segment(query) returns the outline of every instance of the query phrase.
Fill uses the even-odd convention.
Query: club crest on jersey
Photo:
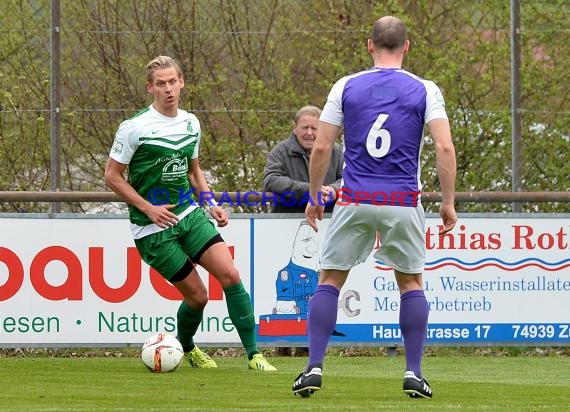
[[[122,152],[123,148],[123,144],[116,140],[115,140],[112,146],[112,152],[118,154],[119,154]]]
[[[435,94],[435,97],[438,103],[445,107],[445,102],[442,94],[440,90],[437,90]]]
[[[161,181],[165,182],[169,182],[176,181],[187,176],[188,170],[188,161],[186,157],[181,158],[176,158],[169,161],[165,165],[162,170],[162,174]]]

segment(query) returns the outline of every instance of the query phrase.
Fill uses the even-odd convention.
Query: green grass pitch
[[[18,357],[2,356],[0,360],[0,411],[7,411],[282,411],[558,411],[570,411],[570,356],[525,357],[436,356],[424,358],[424,372],[434,391],[434,399],[411,399],[404,395],[401,388],[404,364],[403,357],[358,357],[326,356],[322,390],[308,399],[297,398],[292,395],[291,384],[306,363],[306,358],[274,357],[269,358],[278,369],[277,373],[248,372],[245,357],[217,357],[218,369],[212,370],[193,369],[186,363],[175,373],[157,374],[149,372],[138,357]]]

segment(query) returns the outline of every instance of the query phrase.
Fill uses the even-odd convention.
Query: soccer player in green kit
[[[169,56],[158,56],[148,63],[146,70],[146,89],[153,97],[153,103],[122,123],[118,128],[105,170],[105,184],[128,203],[132,235],[142,259],[173,284],[184,296],[177,313],[177,336],[191,365],[200,368],[216,368],[216,362],[194,344],[193,338],[202,320],[204,308],[208,301],[206,288],[194,267],[197,263],[214,275],[223,288],[230,318],[237,330],[248,357],[248,368],[260,371],[277,371],[257,349],[255,319],[249,294],[245,290],[227,245],[200,205],[185,196],[190,193],[210,192],[198,159],[201,134],[200,123],[195,115],[179,108],[179,97],[184,84],[183,73],[178,63]],[[219,227],[228,225],[228,213],[214,203],[208,211]],[[128,182],[123,175],[128,167],[130,173]]]

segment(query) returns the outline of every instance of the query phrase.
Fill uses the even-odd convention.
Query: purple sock
[[[421,377],[421,365],[427,330],[429,307],[423,290],[412,290],[401,295],[401,301],[399,321],[400,327],[404,341],[405,354],[406,360],[406,371],[413,371],[417,377]]]
[[[338,304],[339,290],[330,285],[319,285],[309,302],[308,319],[309,361],[308,359],[307,369],[317,366],[322,367],[323,362],[328,343],[336,325]]]

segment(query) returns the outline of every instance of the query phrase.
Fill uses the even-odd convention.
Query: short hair
[[[319,107],[312,105],[307,105],[298,110],[295,115],[294,120],[295,124],[297,124],[300,118],[303,116],[307,115],[319,118],[321,114],[321,110]]]
[[[385,49],[390,51],[394,51],[403,47],[407,39],[407,31],[404,23],[398,18],[391,16],[384,16],[376,21],[373,25],[371,32],[371,39],[374,45],[378,49]]]
[[[148,83],[153,83],[153,77],[154,71],[174,67],[176,68],[177,74],[180,79],[183,75],[182,71],[176,60],[168,56],[161,55],[156,57],[147,64],[146,69],[146,78]]]

